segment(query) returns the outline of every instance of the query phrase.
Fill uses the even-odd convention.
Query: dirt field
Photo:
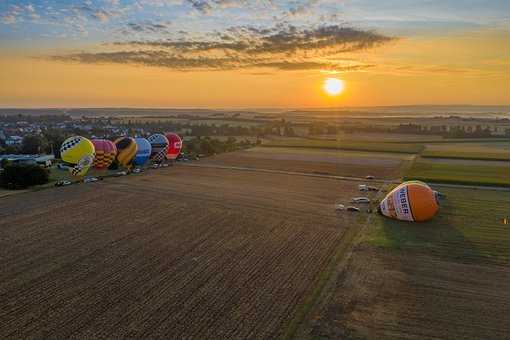
[[[342,176],[361,177],[369,175],[375,175],[379,178],[390,179],[398,178],[402,175],[401,168],[412,159],[412,155],[335,150],[319,149],[310,149],[266,147],[258,147],[247,150],[231,153],[222,154],[204,159],[200,163],[208,164],[287,171],[304,172]]]
[[[355,222],[338,218],[332,204],[340,198],[353,197],[358,184],[318,178],[184,167],[177,166],[144,174],[12,196],[1,199],[0,222],[0,326],[0,338],[99,338],[126,337],[161,338],[273,338],[282,336],[312,290],[321,271],[329,262],[347,227]]]
[[[510,316],[507,311],[510,304],[510,228],[501,222],[504,217],[510,217],[510,192],[483,190],[448,189],[439,215],[433,221],[423,224],[412,225],[401,222],[394,222],[374,215],[372,222],[348,259],[338,265],[336,275],[332,280],[310,322],[302,331],[300,338],[319,338],[384,339],[389,338],[416,339],[508,339],[510,335]]]

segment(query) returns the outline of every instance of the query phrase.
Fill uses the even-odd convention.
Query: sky
[[[420,1],[398,0],[90,0],[83,1],[43,0],[23,1],[1,0],[0,5],[0,107],[129,107],[294,108],[393,105],[445,104],[510,105],[510,0],[434,0]],[[345,90],[338,96],[327,95],[323,89],[324,80],[334,77],[343,80]]]

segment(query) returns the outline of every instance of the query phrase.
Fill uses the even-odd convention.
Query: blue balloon
[[[142,166],[149,160],[151,153],[152,149],[151,145],[147,139],[145,138],[135,138],[136,143],[138,148],[135,158],[133,160],[133,164],[136,166]]]

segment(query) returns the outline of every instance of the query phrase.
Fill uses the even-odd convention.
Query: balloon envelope
[[[439,207],[434,191],[429,186],[422,182],[414,181],[409,181],[401,184],[391,191],[381,202],[379,206],[381,213],[385,216],[395,219],[407,221],[420,222],[426,221],[432,218],[437,214]]]
[[[94,157],[95,151],[93,143],[85,137],[78,136],[74,136],[65,140],[62,144],[60,149],[61,159],[70,165],[68,169],[73,176],[84,176],[92,165]]]
[[[133,165],[141,166],[145,164],[149,159],[151,154],[152,149],[151,145],[147,139],[145,138],[135,138],[135,139],[137,146],[137,152],[133,161]]]
[[[166,136],[169,142],[169,145],[166,157],[170,160],[174,160],[177,158],[181,151],[182,147],[182,140],[179,135],[178,135],[174,133],[167,133]]]
[[[115,159],[117,153],[117,149],[114,143],[108,140],[102,139],[93,139],[92,142],[95,148],[95,156],[93,164],[94,168],[99,169],[97,170],[107,169]]]
[[[117,155],[116,159],[120,166],[127,166],[131,163],[135,156],[137,152],[137,143],[133,138],[129,137],[122,137],[114,141],[117,149]]]
[[[148,140],[150,142],[152,149],[150,158],[155,162],[162,162],[166,157],[166,155],[168,150],[169,142],[165,135],[159,134],[154,134],[149,137]]]

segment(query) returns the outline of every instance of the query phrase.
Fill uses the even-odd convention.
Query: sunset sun
[[[336,96],[342,93],[344,89],[344,81],[336,78],[327,78],[324,82],[323,88],[326,93],[331,96]]]

